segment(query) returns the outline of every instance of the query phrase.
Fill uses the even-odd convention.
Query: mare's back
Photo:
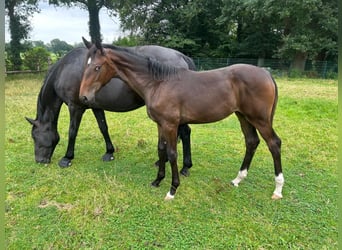
[[[193,64],[192,60],[180,52],[173,49],[159,46],[155,45],[146,45],[144,46],[139,46],[135,47],[135,51],[151,58],[160,62],[178,67],[184,68],[188,68],[194,70],[195,65],[190,65]]]

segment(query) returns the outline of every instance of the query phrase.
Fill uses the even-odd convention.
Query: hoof
[[[158,183],[155,181],[154,180],[151,184],[151,187],[155,187],[155,188],[159,187],[159,183]]]
[[[174,195],[171,195],[170,192],[168,192],[164,199],[165,201],[169,201],[174,199]]]
[[[189,169],[184,167],[184,168],[181,169],[180,174],[186,177],[189,177],[190,176],[190,172]]]
[[[278,200],[283,198],[284,197],[280,194],[275,194],[275,192],[272,196],[272,200]]]
[[[114,160],[115,159],[113,154],[111,153],[105,153],[107,154],[103,155],[102,160],[107,162],[110,161]]]
[[[159,160],[157,160],[154,164],[155,167],[159,168]]]
[[[61,168],[66,168],[71,166],[72,164],[71,160],[67,158],[63,158],[58,162],[60,163],[58,163]]]

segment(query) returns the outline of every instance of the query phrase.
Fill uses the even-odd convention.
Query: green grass
[[[151,188],[150,183],[156,176],[156,169],[152,166],[157,157],[157,130],[155,124],[147,118],[145,107],[128,113],[106,113],[112,139],[118,150],[115,161],[107,163],[100,161],[105,149],[104,142],[91,112],[87,111],[82,122],[76,144],[75,158],[71,167],[66,169],[59,168],[57,164],[66,151],[69,118],[67,108],[63,106],[59,121],[60,142],[49,166],[34,163],[33,143],[30,132],[31,128],[23,116],[35,117],[37,96],[44,76],[16,76],[6,78],[5,94],[6,124],[5,158],[6,162],[6,233],[7,249],[337,249],[337,81],[316,79],[276,79],[279,87],[279,100],[274,122],[274,126],[282,141],[282,155],[285,183],[282,200],[276,201],[270,200],[274,187],[274,182],[272,158],[264,141],[260,144],[247,177],[238,188],[230,187],[230,181],[235,178],[244,155],[244,140],[235,115],[216,123],[201,125],[192,125],[192,149],[194,165],[188,178],[183,177],[175,199],[166,203],[163,198],[168,190],[171,178],[168,164],[167,175],[160,188]],[[182,159],[181,144],[179,144],[179,165]]]

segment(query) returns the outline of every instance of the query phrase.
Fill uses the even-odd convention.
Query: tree
[[[218,19],[219,22],[226,23],[226,27],[229,27],[229,31],[231,35],[231,45],[233,48],[233,54],[238,57],[256,57],[261,60],[272,57],[276,53],[281,40],[281,34],[276,29],[273,23],[273,17],[269,16],[266,9],[264,7],[264,0],[253,0],[249,1],[235,0],[225,0],[221,15]]]
[[[224,28],[221,24],[216,22],[216,17],[221,14],[222,1],[217,1],[195,0],[197,1],[181,0],[175,1],[171,0],[157,1],[122,1],[119,10],[121,23],[124,30],[129,30],[137,34],[141,34],[146,43],[155,43],[180,50],[184,53],[194,56],[211,56],[220,54],[219,48],[228,36],[223,33]]]
[[[265,8],[269,9],[269,15],[276,16],[275,23],[278,29],[282,34],[282,44],[279,49],[279,55],[280,57],[292,59],[292,67],[300,70],[304,70],[305,62],[307,58],[313,59],[323,52],[328,54],[337,48],[337,28],[338,12],[337,1],[333,0],[315,0],[299,1],[293,0],[281,1],[269,0],[265,2]]]
[[[50,54],[45,47],[35,47],[29,50],[24,53],[24,65],[31,70],[36,70],[38,71],[46,69],[49,63],[49,60]]]
[[[229,56],[244,57],[256,57],[260,59],[276,57],[292,61],[292,67],[303,70],[307,58],[312,59],[319,58],[323,59],[332,58],[337,61],[337,0],[308,0],[304,1],[290,0],[285,1],[269,0],[221,0],[217,1],[197,0],[132,0],[128,1],[118,0],[120,18],[123,29],[139,35],[144,38],[144,43],[156,43],[178,49],[192,56],[206,56],[225,57]]]
[[[49,4],[52,4],[58,6],[65,5],[70,7],[73,6],[79,7],[88,11],[89,15],[89,23],[88,21],[89,29],[89,33],[92,42],[98,41],[102,41],[101,30],[100,32],[99,12],[101,8],[105,7],[109,10],[113,12],[112,13],[114,16],[115,5],[115,1],[113,0],[49,0]]]
[[[74,46],[70,45],[64,41],[62,41],[58,39],[54,39],[52,40],[51,40],[49,48],[52,52],[56,54],[59,58],[63,56],[68,52],[74,48],[72,47]]]
[[[133,35],[130,35],[126,37],[120,37],[115,41],[112,43],[118,46],[135,46],[139,45],[142,39],[141,37]]]
[[[9,18],[9,27],[11,35],[11,38],[9,52],[9,58],[12,63],[14,70],[19,70],[22,64],[22,60],[20,54],[23,50],[21,42],[22,40],[27,38],[31,28],[29,20],[29,17],[33,15],[34,12],[39,12],[38,6],[37,4],[38,0],[5,0],[5,4],[6,14]]]

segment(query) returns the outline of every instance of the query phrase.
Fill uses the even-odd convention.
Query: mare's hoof
[[[154,164],[154,166],[158,168],[159,166],[159,160],[157,160]]]
[[[58,165],[62,168],[66,168],[71,166],[72,164],[70,159],[64,157],[59,161]]]
[[[154,180],[151,184],[151,187],[157,187],[155,188],[159,187],[159,183],[158,183],[155,181]]]
[[[183,167],[180,172],[181,174],[182,175],[186,177],[189,177],[190,176],[190,172],[188,168]]]
[[[280,194],[275,194],[275,192],[272,196],[272,200],[278,200],[283,198],[284,197]]]
[[[171,195],[170,192],[168,192],[164,199],[165,201],[169,201],[174,199],[174,195]]]
[[[114,160],[114,156],[113,153],[105,153],[107,154],[103,155],[102,160],[105,161],[110,161]]]

